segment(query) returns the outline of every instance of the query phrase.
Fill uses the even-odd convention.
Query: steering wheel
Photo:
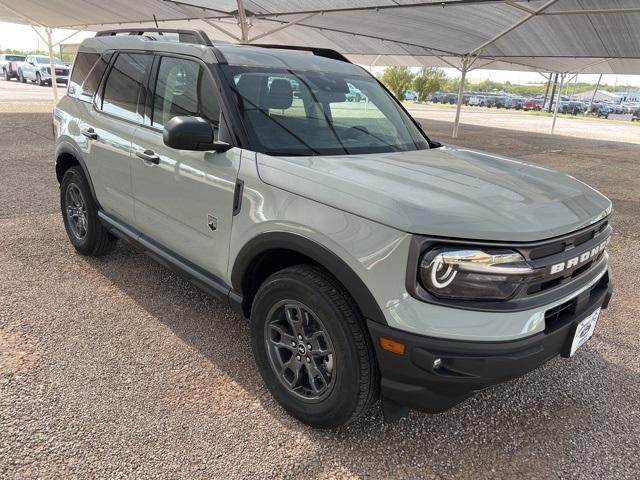
[[[370,133],[366,127],[357,125],[352,127],[351,127],[342,132],[342,138],[348,140],[355,139],[365,134],[369,134]]]

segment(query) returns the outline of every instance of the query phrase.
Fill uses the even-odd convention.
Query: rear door
[[[226,277],[229,243],[232,221],[233,199],[240,162],[240,149],[233,148],[224,153],[181,151],[168,148],[163,141],[163,127],[172,117],[183,115],[204,117],[216,128],[216,140],[222,127],[226,128],[220,106],[219,94],[212,75],[207,66],[195,58],[180,56],[158,56],[150,82],[153,96],[147,107],[149,112],[145,125],[137,129],[134,138],[132,171],[136,226],[146,235],[174,253],[220,278]]]
[[[137,127],[143,121],[146,91],[144,85],[153,61],[153,54],[119,52],[94,100],[95,109],[83,128],[83,132],[90,138],[91,149],[90,156],[91,165],[90,170],[97,173],[92,178],[101,205],[105,212],[110,214],[129,224],[134,224],[134,208],[131,173],[132,158],[131,149],[132,138]]]

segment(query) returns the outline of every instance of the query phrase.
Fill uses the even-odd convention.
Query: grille
[[[607,272],[593,287],[568,301],[550,309],[545,312],[545,333],[549,333],[561,327],[574,320],[575,315],[580,305],[587,303],[593,298],[602,293],[602,291],[607,289],[609,282],[609,276]]]

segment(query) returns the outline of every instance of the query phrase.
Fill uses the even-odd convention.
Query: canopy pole
[[[588,110],[587,108],[587,112],[591,112],[591,108],[600,85],[602,77],[603,74],[600,74],[595,88],[590,100]]]
[[[52,31],[51,27],[46,27],[45,29],[47,36],[47,43],[49,55],[51,76],[51,82],[52,90],[53,94],[54,106],[58,104],[58,96],[56,75],[53,48],[52,35]]]
[[[551,134],[554,134],[554,131],[557,117],[559,109],[559,105],[561,100],[562,91],[566,74],[564,72],[562,75],[561,73],[561,78],[560,85],[558,93],[558,97],[556,101],[554,112],[554,114],[551,127]],[[553,102],[553,97],[552,100]]]
[[[469,64],[469,57],[465,56],[462,61],[461,76],[458,92],[457,106],[452,135],[452,138],[457,138],[458,136],[459,123],[462,101],[463,101],[464,85]]]
[[[244,5],[243,0],[237,0],[238,14],[238,23],[240,27],[241,31],[241,37],[243,43],[249,43],[249,30],[250,26],[247,19]]]

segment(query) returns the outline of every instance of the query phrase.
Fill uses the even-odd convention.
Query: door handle
[[[98,134],[94,131],[94,129],[90,127],[90,128],[85,129],[81,130],[82,135],[90,139],[94,139],[94,140],[98,138]]]
[[[136,152],[136,156],[147,162],[154,164],[159,164],[160,158],[159,156],[152,151],[147,149],[147,150],[142,151],[138,151]]]

